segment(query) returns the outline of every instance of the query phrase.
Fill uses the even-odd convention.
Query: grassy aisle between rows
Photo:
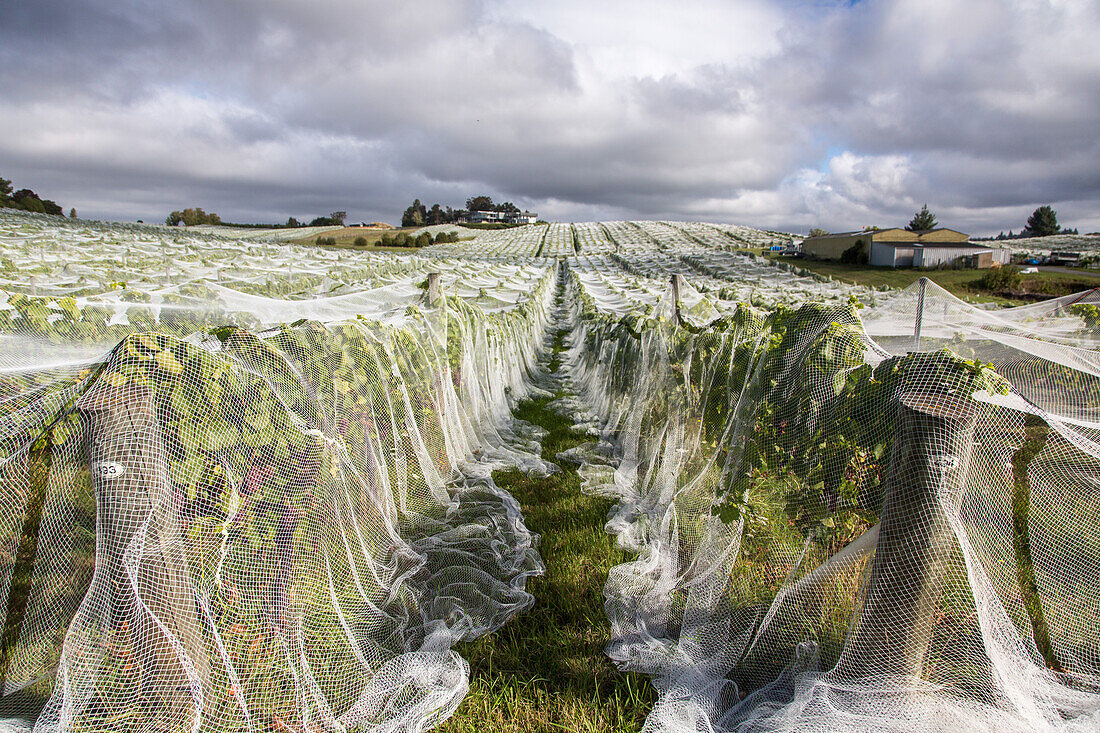
[[[494,472],[494,480],[519,500],[527,526],[542,537],[539,549],[546,566],[546,574],[527,583],[536,600],[532,610],[514,619],[496,633],[455,648],[471,664],[471,689],[454,716],[438,729],[447,733],[498,731],[609,731],[626,733],[639,730],[657,695],[644,675],[617,671],[604,654],[610,628],[603,607],[603,586],[611,567],[628,559],[603,529],[612,501],[582,494],[577,470],[566,463],[562,472],[543,478],[530,477],[517,470]],[[542,447],[543,457],[553,461],[556,454],[585,441],[570,430],[571,422],[546,407],[553,398],[540,398],[520,403],[514,415],[549,430]],[[550,369],[557,370],[563,332],[556,335]]]

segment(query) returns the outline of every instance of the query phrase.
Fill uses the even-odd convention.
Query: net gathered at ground
[[[7,613],[1,673],[9,710],[23,702],[37,730],[418,730],[451,714],[467,688],[468,665],[450,649],[456,641],[486,634],[531,605],[525,578],[541,572],[541,561],[514,499],[494,485],[489,472],[502,464],[549,471],[508,419],[510,400],[526,393],[545,329],[553,272],[545,267],[432,262],[440,277],[432,292],[425,259],[368,258],[340,269],[336,255],[314,276],[295,250],[271,248],[260,254],[232,242],[211,242],[240,278],[220,286],[207,264],[177,256],[187,247],[148,232],[105,232],[88,227],[44,236],[79,241],[101,258],[115,260],[135,250],[177,249],[169,269],[191,273],[178,282],[97,282],[93,273],[110,267],[85,257],[81,283],[64,282],[61,259],[30,288],[7,292],[0,366],[4,559],[0,598]],[[247,291],[264,271],[289,272],[295,300]],[[344,281],[355,289],[332,295]]]
[[[782,243],[783,235],[740,227],[654,222],[531,225],[398,256],[226,238],[214,233],[76,222],[0,212],[0,603],[6,612],[0,671],[8,727],[49,731],[426,730],[453,713],[466,693],[469,669],[453,645],[492,632],[534,603],[525,582],[543,568],[517,502],[492,482],[491,471],[509,465],[537,473],[557,470],[539,457],[540,430],[511,417],[517,401],[542,391],[547,333],[566,329],[565,389],[552,404],[592,440],[562,459],[580,460],[585,489],[616,500],[606,527],[633,556],[607,577],[608,654],[618,665],[650,674],[660,694],[645,726],[650,731],[1098,730],[1100,724],[1100,602],[1093,586],[1100,571],[1100,299],[1089,293],[998,311],[971,306],[924,280],[903,291],[873,290],[770,265],[739,250]]]
[[[1089,581],[1100,569],[1100,518],[1097,508],[1100,398],[1094,334],[1083,299],[991,313],[963,303],[930,283],[917,284],[864,310],[858,301],[783,305],[768,311],[708,298],[680,279],[678,302],[668,281],[576,271],[571,277],[575,305],[570,366],[579,398],[566,408],[599,439],[591,445],[586,489],[620,499],[607,525],[638,558],[612,570],[605,591],[614,635],[607,651],[621,665],[653,675],[662,695],[645,728],[654,731],[1095,730],[1100,723],[1100,647],[1097,636],[1098,603]]]

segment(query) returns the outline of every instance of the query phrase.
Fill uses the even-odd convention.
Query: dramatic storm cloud
[[[539,211],[546,219],[663,218],[714,220],[796,229],[819,225],[831,229],[902,224],[926,201],[945,223],[978,233],[1020,227],[1035,205],[1051,202],[1064,222],[1089,231],[1100,229],[1100,5],[1091,0],[872,0],[852,4],[805,0],[698,0],[684,4],[646,0],[420,0],[398,3],[369,0],[180,0],[169,4],[151,0],[0,0],[0,175],[93,217],[161,219],[172,209],[198,205],[236,221],[276,221],[346,209],[353,220],[395,220],[413,198],[454,205],[481,191]]]

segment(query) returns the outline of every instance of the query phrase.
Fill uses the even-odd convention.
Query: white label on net
[[[94,474],[99,477],[108,479],[120,476],[125,473],[125,466],[119,463],[110,461],[100,462],[94,465],[93,470]]]

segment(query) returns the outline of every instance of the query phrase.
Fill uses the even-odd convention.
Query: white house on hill
[[[527,211],[512,213],[508,213],[496,211],[471,211],[466,217],[466,221],[470,223],[511,223],[530,224],[535,223],[538,219],[538,214]]]

